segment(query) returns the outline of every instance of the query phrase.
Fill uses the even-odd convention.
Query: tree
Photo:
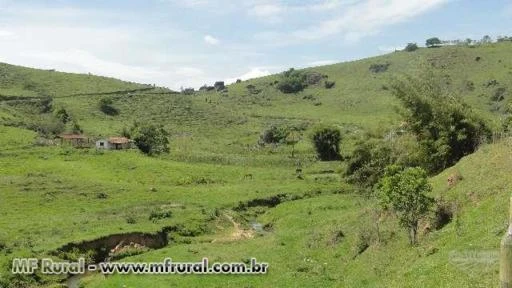
[[[301,140],[301,136],[299,132],[296,130],[291,130],[287,135],[285,140],[286,144],[292,146],[291,157],[294,158],[295,156],[295,145]]]
[[[380,180],[377,189],[382,208],[392,210],[398,217],[400,225],[408,230],[410,244],[413,245],[417,243],[417,233],[419,220],[429,212],[430,208],[434,202],[434,199],[426,195],[431,192],[432,188],[428,181],[427,174],[423,169],[418,167],[402,169],[398,166],[393,165],[388,167],[384,177]]]
[[[411,52],[416,51],[418,49],[418,45],[415,43],[408,43],[404,49],[404,51]]]
[[[421,166],[430,172],[434,173],[454,164],[463,157],[474,152],[482,141],[489,138],[491,133],[485,122],[474,114],[468,105],[455,95],[449,93],[443,87],[442,78],[435,75],[432,70],[426,69],[418,77],[406,76],[393,82],[390,88],[393,94],[402,104],[405,109],[404,114],[408,128],[418,141]]]
[[[426,46],[430,48],[435,47],[437,47],[441,45],[442,43],[440,39],[436,37],[433,37],[426,40]]]
[[[339,147],[341,139],[341,135],[340,131],[336,128],[332,127],[318,127],[314,132],[311,138],[318,156],[320,160],[324,161],[339,160],[340,158],[339,151]]]
[[[492,38],[488,35],[486,35],[481,39],[481,43],[485,44],[490,43],[492,42]]]
[[[140,126],[136,125],[134,128],[135,134],[134,141],[137,147],[144,153],[151,156],[163,153],[168,153],[169,149],[168,145],[169,143],[168,136],[168,132],[161,126],[156,126],[151,124],[149,125]]]

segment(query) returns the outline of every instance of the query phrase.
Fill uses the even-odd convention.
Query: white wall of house
[[[107,139],[101,139],[96,141],[96,149],[109,149],[111,148],[109,143]]]

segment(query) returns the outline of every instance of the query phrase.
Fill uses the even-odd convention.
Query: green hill
[[[500,43],[472,47],[456,46],[394,53],[352,62],[305,69],[311,83],[300,93],[284,94],[277,89],[279,74],[233,84],[221,91],[201,91],[188,95],[157,87],[125,82],[109,78],[32,69],[4,64],[0,65],[0,237],[0,286],[26,282],[34,286],[48,286],[64,280],[65,276],[13,276],[8,273],[10,261],[17,256],[76,258],[82,251],[54,252],[67,244],[97,239],[105,236],[132,232],[167,233],[170,242],[163,247],[120,260],[154,262],[171,256],[175,261],[198,261],[207,256],[211,261],[240,262],[254,257],[270,265],[269,274],[260,276],[240,276],[115,275],[106,278],[95,273],[80,280],[85,287],[203,286],[292,287],[300,286],[327,287],[487,287],[498,284],[497,253],[501,236],[507,227],[510,160],[510,145],[506,139],[483,145],[478,151],[430,180],[434,186],[433,196],[446,202],[452,216],[445,226],[427,231],[423,222],[419,246],[409,247],[405,234],[392,215],[376,213],[376,202],[361,194],[341,177],[346,164],[342,161],[320,162],[307,136],[317,124],[332,124],[342,131],[342,156],[349,155],[362,134],[381,136],[400,125],[402,118],[397,111],[399,104],[389,91],[389,83],[396,75],[416,73],[421,67],[430,66],[442,77],[444,88],[459,96],[496,129],[506,115],[512,83],[512,44]],[[170,133],[170,154],[156,157],[145,156],[137,151],[97,151],[93,149],[77,149],[47,141],[37,131],[54,124],[57,111],[63,108],[91,139],[119,135],[135,121],[163,125]],[[293,159],[290,145],[259,145],[260,134],[272,125],[297,127],[304,137],[296,146]],[[110,98],[118,115],[107,115],[98,108],[102,98]],[[336,82],[332,88],[326,88],[326,81]],[[64,128],[69,132],[73,128],[70,121]],[[448,178],[456,179],[448,186]]]

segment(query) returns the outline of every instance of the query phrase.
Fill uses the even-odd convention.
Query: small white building
[[[125,137],[111,137],[107,139],[101,139],[96,141],[96,149],[116,150],[131,149],[133,141]]]

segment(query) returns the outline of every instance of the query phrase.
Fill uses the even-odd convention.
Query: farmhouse
[[[97,149],[118,150],[128,149],[132,148],[132,146],[133,140],[131,140],[125,137],[111,137],[107,139],[101,139],[96,141],[96,147]]]

